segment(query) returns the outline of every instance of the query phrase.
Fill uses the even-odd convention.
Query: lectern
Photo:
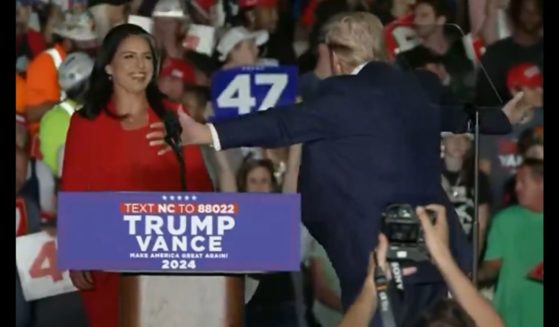
[[[277,271],[298,271],[300,259],[300,197],[296,194],[169,193],[135,192],[61,192],[59,196],[58,239],[58,265],[60,269],[85,270],[101,270],[121,273],[119,297],[120,327],[199,327],[230,327],[243,326],[244,288],[244,274],[252,272]]]
[[[149,326],[182,327],[212,326],[221,327],[243,327],[244,281],[243,277],[207,276],[170,276],[166,275],[158,276],[130,275],[124,274],[121,279],[120,294],[120,309],[121,327],[145,327]]]

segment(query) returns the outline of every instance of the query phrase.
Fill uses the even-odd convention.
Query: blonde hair
[[[370,61],[377,60],[385,61],[387,58],[383,32],[384,28],[379,18],[370,13],[362,12],[345,12],[333,16],[326,24],[324,28],[325,42],[336,54],[342,63],[353,68]]]

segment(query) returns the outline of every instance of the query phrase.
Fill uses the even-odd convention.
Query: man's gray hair
[[[324,28],[325,42],[336,54],[344,64],[350,67],[356,67],[364,63],[375,60],[385,61],[387,57],[384,39],[384,28],[379,18],[371,13],[363,12],[345,12],[333,16],[326,24]]]

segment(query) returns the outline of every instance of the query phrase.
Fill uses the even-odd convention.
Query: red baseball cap
[[[193,67],[187,63],[183,60],[176,58],[167,58],[164,63],[160,73],[160,78],[171,77],[179,79],[183,81],[183,83],[192,84],[196,83],[195,73]]]
[[[315,12],[318,5],[318,0],[310,0],[304,10],[300,18],[300,22],[305,26],[312,26],[315,20]]]
[[[531,88],[540,87],[543,85],[543,75],[540,70],[536,65],[529,63],[524,63],[515,66],[508,71],[507,78],[507,87],[510,89],[514,89],[522,87],[527,87]]]
[[[244,8],[256,6],[277,7],[278,3],[278,0],[239,0],[238,4],[241,9]]]
[[[212,6],[213,6],[217,3],[216,2],[215,0],[195,0],[194,3],[207,12],[209,12]]]

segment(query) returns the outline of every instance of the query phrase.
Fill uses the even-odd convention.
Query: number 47
[[[239,115],[250,113],[252,107],[256,106],[256,100],[251,94],[250,74],[239,74],[232,80],[222,92],[217,99],[217,103],[219,107],[224,108],[231,107],[238,108]],[[275,106],[286,86],[288,82],[288,76],[285,74],[255,74],[255,85],[271,85],[271,86],[257,111],[265,110],[271,107]]]

